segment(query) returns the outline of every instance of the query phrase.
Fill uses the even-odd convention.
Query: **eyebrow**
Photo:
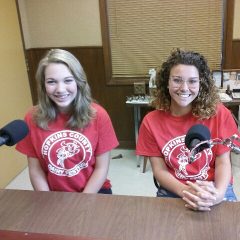
[[[62,79],[67,79],[72,78],[70,79],[75,79],[74,76],[68,76]],[[45,80],[51,79],[52,80],[56,80],[56,78],[48,77],[50,78],[45,78]]]
[[[175,77],[183,79],[181,76],[174,75],[170,77]],[[189,77],[189,79],[198,79],[200,77]]]

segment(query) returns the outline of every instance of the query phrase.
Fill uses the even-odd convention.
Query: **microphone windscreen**
[[[185,138],[185,144],[189,150],[190,150],[196,146],[197,144],[195,143],[199,143],[202,141],[210,140],[211,135],[209,129],[205,126],[201,124],[197,124],[193,126],[188,130],[188,131]],[[204,148],[208,148],[209,146],[208,142],[206,145],[207,146],[201,146]]]
[[[7,138],[6,146],[12,146],[14,145],[21,140],[28,134],[29,130],[27,124],[22,120],[15,120],[9,123],[1,129],[0,130],[0,136],[6,136]]]

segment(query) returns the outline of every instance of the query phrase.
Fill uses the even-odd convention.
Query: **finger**
[[[190,206],[191,206],[191,208],[197,209],[198,207],[198,205],[193,201],[186,197],[181,198]]]
[[[202,207],[206,207],[213,206],[215,201],[216,201],[216,198],[209,194],[200,193],[196,193],[198,194],[197,196],[189,192],[185,191],[183,191],[184,200],[188,202],[190,204],[195,207],[197,206],[197,207],[201,206]],[[189,202],[190,200],[191,202],[191,203]],[[192,204],[193,203],[195,204]]]
[[[202,190],[202,187],[195,183],[188,181],[186,181],[186,184],[192,188],[196,191],[198,192]]]
[[[196,180],[196,182],[198,185],[205,186],[214,186],[214,182],[212,181],[206,181]]]
[[[216,194],[216,188],[214,182],[210,181],[202,181],[198,180],[197,179],[196,184],[201,187],[205,190],[214,194]]]
[[[198,210],[201,211],[211,211],[211,208],[207,207],[199,207]]]
[[[201,201],[199,201],[196,203],[198,206],[199,207],[206,207],[207,208],[212,206],[215,204],[211,201],[203,201],[205,202]]]
[[[202,198],[214,200],[216,200],[217,191],[215,187],[212,182],[203,181],[199,181],[195,183],[193,183],[189,181],[185,182],[192,188],[196,191],[197,191],[199,196]],[[199,183],[204,183],[201,185],[199,185]]]
[[[191,210],[196,211],[199,209],[195,208],[188,204],[185,204],[185,207]]]
[[[198,195],[195,195],[198,193],[194,194],[185,190],[183,192],[183,196],[187,198],[187,199],[191,199],[191,201],[195,202],[200,201],[200,199]]]
[[[216,198],[215,194],[210,193],[212,194],[209,193],[209,192],[198,192],[197,195],[202,199],[203,199],[211,201],[216,201],[217,198]]]
[[[187,204],[185,204],[185,207],[191,210],[196,211],[211,211],[211,208],[205,207],[194,208],[191,206]]]

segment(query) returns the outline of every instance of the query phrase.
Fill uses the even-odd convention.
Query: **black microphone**
[[[201,124],[195,124],[197,125],[193,125],[188,131],[185,138],[185,144],[190,151],[198,144],[204,141],[210,140],[211,136],[209,129],[205,126]],[[207,148],[210,148],[210,143],[208,142],[205,143],[200,145],[196,148],[192,154],[190,161],[193,162],[193,160],[196,154],[202,151]]]
[[[8,146],[12,146],[14,145],[21,140],[28,134],[29,130],[27,124],[22,120],[15,120],[9,123],[1,129],[0,130],[0,146],[2,146],[4,144]]]

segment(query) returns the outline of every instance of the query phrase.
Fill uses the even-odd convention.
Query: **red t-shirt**
[[[28,135],[21,141],[17,144],[16,149],[29,157],[33,157],[39,159],[41,166],[46,174],[50,190],[55,191],[82,192],[94,169],[97,156],[111,150],[117,146],[118,142],[110,119],[106,111],[100,106],[96,104],[92,105],[96,112],[96,116],[82,131],[72,130],[65,128],[65,124],[69,117],[69,116],[60,113],[57,118],[53,123],[49,124],[49,130],[43,130],[36,125],[32,118],[33,107],[25,116],[25,120],[30,130]],[[102,188],[110,188],[111,186],[110,182],[107,178]]]
[[[182,182],[188,181],[205,180],[214,181],[215,161],[216,157],[229,150],[228,147],[221,145],[216,145],[210,149],[206,149],[195,156],[197,159],[193,163],[189,163],[190,152],[185,145],[185,137],[188,130],[195,124],[202,124],[209,128],[211,135],[211,139],[218,138],[223,139],[229,137],[238,132],[236,124],[229,110],[224,105],[220,104],[217,110],[217,114],[209,119],[199,120],[197,118],[193,117],[191,113],[180,117],[172,116],[170,112],[166,112],[159,110],[154,110],[145,116],[140,127],[136,151],[136,155],[151,156],[158,156],[164,159],[170,173],[175,177]]]

